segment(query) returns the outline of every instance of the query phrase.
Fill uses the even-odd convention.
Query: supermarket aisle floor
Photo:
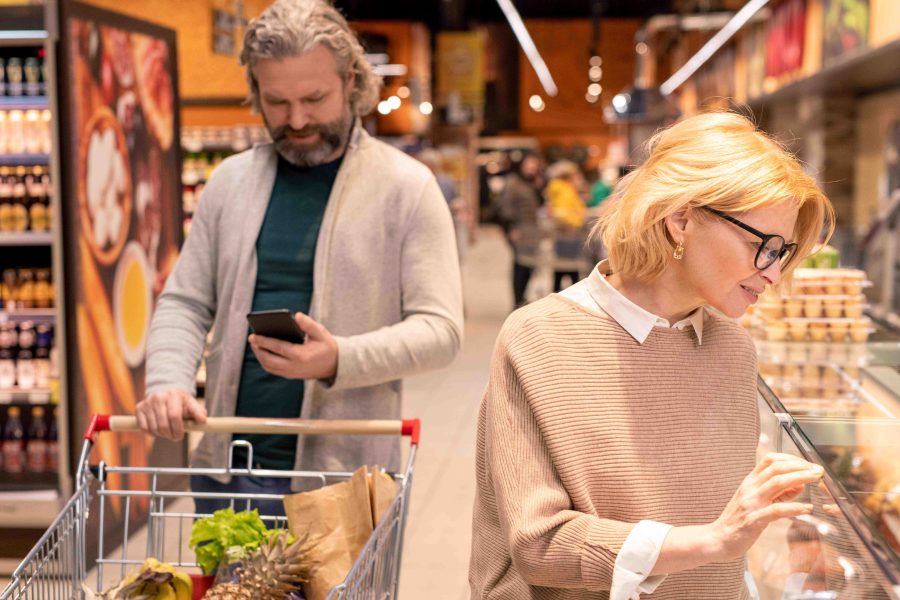
[[[465,260],[463,274],[466,309],[466,336],[462,350],[450,368],[407,380],[404,392],[404,412],[406,417],[419,417],[422,421],[422,440],[416,465],[400,583],[400,599],[461,600],[469,597],[467,577],[471,530],[471,516],[474,493],[474,455],[478,408],[487,380],[490,356],[497,333],[512,304],[512,293],[509,284],[511,257],[508,247],[497,229],[480,230],[476,243],[471,246]]]

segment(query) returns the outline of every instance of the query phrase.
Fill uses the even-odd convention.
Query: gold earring
[[[683,258],[685,249],[683,243],[678,243],[673,253],[673,258],[677,260],[681,260]]]

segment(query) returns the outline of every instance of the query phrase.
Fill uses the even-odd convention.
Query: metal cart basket
[[[193,498],[226,498],[236,511],[248,509],[252,502],[284,499],[282,494],[228,494],[185,491],[182,484],[175,490],[165,484],[179,476],[204,475],[228,475],[234,477],[277,477],[313,480],[319,487],[351,478],[351,472],[280,471],[252,469],[252,446],[244,440],[233,441],[227,467],[219,469],[131,467],[114,467],[101,462],[95,468],[88,464],[95,436],[102,431],[138,431],[135,417],[95,415],[86,431],[76,479],[77,489],[48,529],[12,575],[10,583],[0,594],[0,600],[37,599],[84,599],[83,583],[98,591],[104,587],[104,576],[122,577],[142,564],[146,557],[153,557],[181,568],[198,566],[191,551],[184,551],[194,518],[209,516],[194,511]],[[410,438],[410,447],[405,470],[401,473],[388,473],[397,481],[398,493],[371,535],[343,582],[331,590],[328,599],[396,599],[404,534],[420,427],[419,419],[389,421],[353,420],[255,419],[253,418],[208,418],[204,425],[187,422],[185,430],[212,432],[319,435],[402,435]],[[139,556],[128,556],[129,517],[137,504],[148,506],[147,541]],[[109,556],[105,555],[103,527],[114,503],[124,522],[122,545]],[[145,489],[115,489],[111,482],[122,476],[141,474],[149,482]],[[86,531],[98,531],[94,571],[89,571]],[[287,526],[285,517],[260,513],[268,526]],[[235,466],[234,451],[240,447],[246,448],[247,462],[245,467]],[[92,511],[92,500],[97,497],[96,511]]]

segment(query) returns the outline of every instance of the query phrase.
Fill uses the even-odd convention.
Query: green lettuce
[[[189,542],[190,548],[194,550],[199,565],[204,574],[211,574],[215,572],[226,552],[233,556],[240,554],[239,549],[243,549],[244,552],[251,551],[259,547],[260,543],[270,535],[257,510],[237,512],[229,508],[215,511],[212,516],[197,520],[193,525]]]

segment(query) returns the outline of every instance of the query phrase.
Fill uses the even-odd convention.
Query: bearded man
[[[147,433],[180,440],[185,417],[201,422],[210,416],[399,419],[403,377],[450,364],[463,340],[461,287],[451,216],[434,177],[426,166],[367,134],[359,122],[379,101],[380,82],[366,61],[362,47],[341,14],[323,0],[278,0],[247,27],[240,60],[246,69],[252,106],[261,113],[273,140],[223,161],[207,184],[180,257],[159,300],[148,340],[146,397],[137,407],[138,422]],[[242,467],[249,458],[245,443],[230,447],[234,438],[251,442],[253,469],[348,471],[372,463],[399,469],[400,440],[374,437],[206,434],[191,457],[193,467],[224,468],[232,451]],[[209,494],[288,493],[290,478],[193,476],[192,490]],[[246,315],[251,311],[288,308],[307,337],[302,345],[250,334]],[[196,400],[195,378],[209,330],[213,331],[207,358],[206,407]],[[209,513],[229,502],[211,497],[197,500],[197,513]],[[280,501],[263,508],[266,512],[280,512]]]

